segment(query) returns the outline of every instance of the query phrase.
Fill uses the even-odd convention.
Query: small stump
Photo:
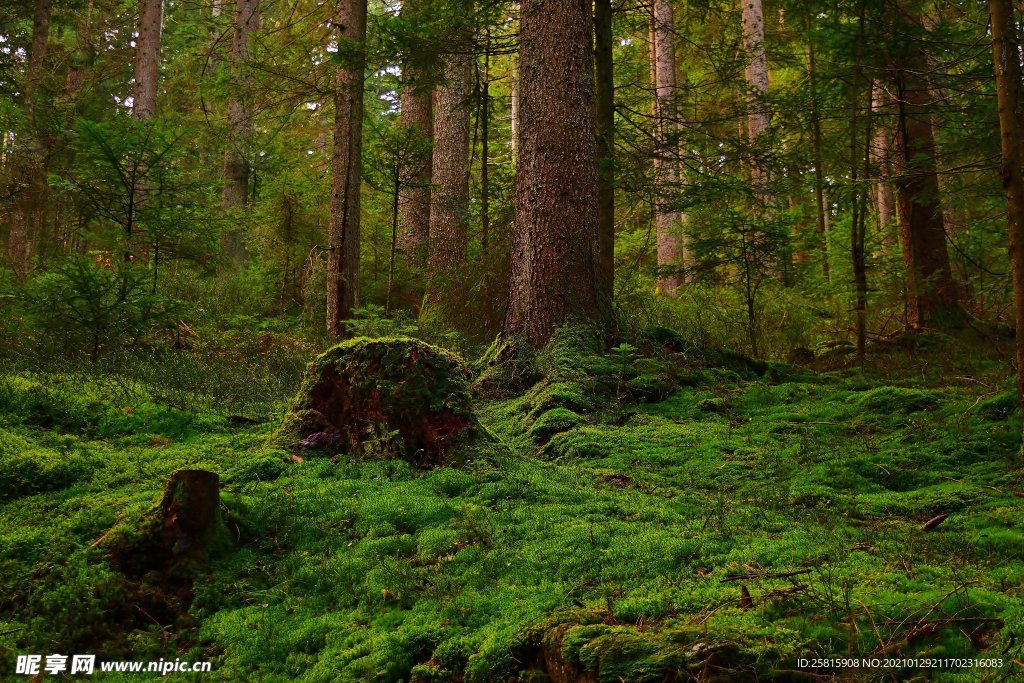
[[[471,375],[464,363],[455,355],[417,340],[406,338],[365,339],[361,338],[344,342],[330,349],[310,364],[306,376],[279,434],[279,441],[294,450],[352,454],[360,456],[398,457],[422,466],[442,465],[453,443],[460,437],[478,431],[467,386]]]
[[[215,473],[203,470],[177,470],[169,476],[160,505],[160,516],[165,547],[170,548],[172,556],[193,556],[202,552],[214,536],[220,524],[219,507],[219,476]]]

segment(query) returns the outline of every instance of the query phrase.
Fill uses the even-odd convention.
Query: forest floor
[[[281,415],[255,425],[215,405],[172,407],[160,388],[143,380],[121,381],[122,395],[92,375],[12,372],[0,378],[0,678],[12,677],[16,654],[97,653],[100,660],[195,659],[213,661],[213,673],[179,680],[336,681],[607,681],[720,680],[923,679],[1003,681],[1024,674],[1024,481],[1017,463],[1021,425],[1003,362],[965,352],[950,360],[949,349],[888,352],[878,367],[820,372],[740,361],[694,366],[675,352],[653,359],[623,346],[602,358],[557,358],[545,381],[516,395],[478,399],[479,418],[495,439],[463,448],[451,466],[424,471],[397,460],[296,457],[269,445]],[[167,475],[181,467],[219,472],[230,542],[188,586],[119,567],[109,548],[157,502]],[[889,669],[799,667],[800,657],[965,658],[974,666],[888,661]]]

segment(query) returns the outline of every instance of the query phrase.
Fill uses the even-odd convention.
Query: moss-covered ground
[[[693,367],[667,344],[662,358],[625,346],[583,360],[557,350],[536,360],[542,383],[511,395],[482,392],[475,408],[493,438],[466,445],[458,466],[422,471],[400,460],[298,457],[270,445],[286,403],[271,420],[253,425],[213,406],[184,411],[137,387],[129,404],[83,378],[10,374],[0,379],[0,678],[12,677],[15,654],[96,652],[103,659],[197,658],[214,662],[205,680],[317,681],[547,681],[555,663],[580,680],[820,680],[837,672],[798,670],[799,657],[954,657],[1003,659],[1002,668],[846,670],[851,680],[1011,680],[1024,672],[1024,484],[1019,467],[1020,419],[1001,364],[976,361],[970,371],[915,357],[914,373],[849,370],[819,374],[782,368]],[[218,471],[231,547],[214,555],[188,591],[171,591],[147,577],[125,576],[111,560],[110,539],[126,534],[153,507],[170,472],[184,467]]]

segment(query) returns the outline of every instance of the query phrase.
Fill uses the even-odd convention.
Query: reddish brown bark
[[[1000,169],[1007,198],[1009,247],[1013,289],[1013,306],[1016,331],[1015,337],[1018,397],[1024,409],[1024,92],[1017,25],[1011,0],[988,0],[992,29],[993,57],[995,69],[1001,138],[1002,165]]]
[[[745,71],[745,78],[751,102],[747,123],[747,133],[751,143],[768,130],[769,124],[767,112],[762,99],[768,94],[769,84],[766,51],[764,45],[765,34],[764,29],[763,9],[761,0],[742,0],[742,10],[743,45],[747,61]],[[763,186],[767,181],[765,174],[759,163],[755,161],[751,166],[751,178],[756,188]]]
[[[681,233],[681,217],[679,212],[672,209],[672,195],[678,191],[680,177],[677,140],[678,128],[675,103],[676,93],[676,59],[674,39],[674,11],[670,0],[655,0],[653,8],[653,38],[654,44],[652,72],[655,78],[657,145],[655,158],[656,172],[656,215],[657,260],[659,269],[658,291],[674,295],[683,280],[675,271],[685,265],[685,243]]]
[[[344,321],[351,318],[358,301],[359,279],[360,196],[362,175],[362,131],[367,7],[366,0],[340,0],[334,21],[342,63],[336,76],[334,142],[332,166],[331,214],[328,230],[327,297],[327,332],[337,339],[345,334]]]
[[[521,1],[520,102],[520,145],[515,194],[516,207],[509,300],[503,331],[504,338],[522,337],[535,348],[547,343],[557,326],[567,323],[597,323],[603,320],[603,305],[598,290],[598,207],[596,145],[593,109],[594,84],[591,3],[587,0],[525,0]]]
[[[595,121],[597,136],[597,151],[599,167],[599,242],[601,295],[611,301],[614,288],[615,175],[614,168],[614,72],[612,18],[612,0],[594,0],[596,97],[595,102]]]
[[[138,120],[147,120],[155,117],[160,64],[161,42],[163,15],[163,0],[139,0],[139,14],[136,41],[136,52],[134,69],[133,116]]]

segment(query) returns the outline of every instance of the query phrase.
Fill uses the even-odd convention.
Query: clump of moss
[[[580,425],[581,419],[577,413],[565,408],[555,408],[544,413],[537,418],[529,432],[531,438],[535,443],[543,444],[556,434],[568,431]]]
[[[540,378],[535,362],[535,353],[525,341],[517,338],[509,339],[498,337],[476,363],[476,377],[471,389],[475,395],[488,398],[507,398],[523,391],[534,385]]]
[[[418,340],[407,338],[359,338],[341,343],[321,355],[309,366],[305,378],[277,437],[278,442],[290,448],[314,452],[347,453],[359,456],[376,454],[406,459],[422,466],[442,463],[449,449],[458,438],[478,431],[468,389],[470,371],[458,356]]]
[[[863,393],[854,399],[856,403],[862,410],[882,414],[909,414],[917,412],[933,410],[939,405],[940,398],[937,392],[889,386],[884,386]]]
[[[1020,403],[1016,390],[1011,390],[984,401],[978,405],[976,411],[978,415],[988,420],[995,421],[1006,421],[1012,415],[1020,410]]]

